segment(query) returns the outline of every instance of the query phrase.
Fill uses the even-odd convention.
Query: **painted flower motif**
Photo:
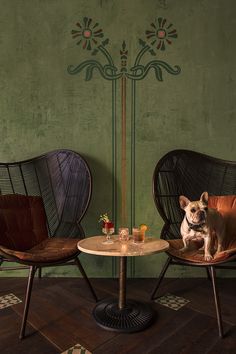
[[[76,23],[76,26],[80,29],[76,30],[71,30],[72,38],[75,38],[79,37],[79,41],[77,42],[77,46],[78,45],[82,44],[83,49],[91,50],[92,48],[92,44],[98,45],[98,38],[103,38],[104,34],[102,29],[98,29],[99,24],[98,23],[92,24],[92,19],[90,18],[84,17],[83,22],[83,24],[79,23],[80,22]]]
[[[151,23],[151,25],[152,29],[146,31],[146,37],[150,42],[151,46],[155,45],[157,49],[159,49],[163,51],[166,49],[166,43],[168,44],[172,44],[172,39],[178,37],[176,29],[173,29],[173,24],[168,24],[166,19],[161,17],[157,19],[156,23]]]

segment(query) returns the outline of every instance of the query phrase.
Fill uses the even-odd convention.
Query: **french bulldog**
[[[204,247],[204,257],[205,261],[211,261],[215,252],[214,245],[215,247],[215,240],[217,240],[217,249],[216,253],[223,251],[222,247],[225,231],[225,224],[223,216],[219,213],[216,209],[208,208],[208,193],[204,192],[201,196],[199,201],[190,201],[186,196],[180,196],[179,199],[180,206],[185,212],[185,216],[182,222],[180,230],[183,240],[184,246],[179,252],[184,252],[191,249],[191,241],[198,241],[202,240]]]

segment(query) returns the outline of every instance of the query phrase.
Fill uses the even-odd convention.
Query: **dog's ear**
[[[200,198],[200,201],[205,204],[208,205],[208,192],[203,192]]]
[[[180,207],[183,209],[185,209],[190,202],[190,200],[188,198],[184,196],[180,196],[179,199]]]

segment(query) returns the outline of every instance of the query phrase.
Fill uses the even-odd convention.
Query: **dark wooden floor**
[[[18,338],[23,307],[22,303],[0,310],[0,353],[8,354],[23,353],[37,354],[60,353],[78,343],[82,345],[94,354],[137,353],[189,353],[193,354],[214,353],[236,353],[236,279],[218,279],[223,317],[226,336],[223,340],[218,338],[217,325],[210,281],[206,279],[165,279],[159,293],[163,295],[169,293],[186,298],[191,301],[177,312],[154,302],[150,302],[157,313],[157,318],[154,324],[143,332],[130,334],[121,334],[104,330],[98,327],[94,321],[91,314],[94,304],[90,294],[84,285],[83,279],[71,278],[44,278],[40,280],[36,278],[34,283],[27,327],[27,338],[21,341]],[[155,279],[129,279],[127,287],[128,297],[149,302],[149,296],[155,282]],[[13,293],[18,297],[23,299],[27,279],[21,278],[0,278],[0,296],[6,294]],[[104,279],[94,279],[93,283],[100,299],[112,295],[117,296],[118,284],[116,280]]]

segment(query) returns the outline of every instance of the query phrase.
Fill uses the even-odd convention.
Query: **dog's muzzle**
[[[190,223],[186,216],[185,217],[187,223],[189,228],[189,231],[192,230],[200,232],[203,231],[203,227],[205,226],[205,214],[203,211],[204,216],[203,217],[203,221],[199,222],[201,223],[195,224]]]

